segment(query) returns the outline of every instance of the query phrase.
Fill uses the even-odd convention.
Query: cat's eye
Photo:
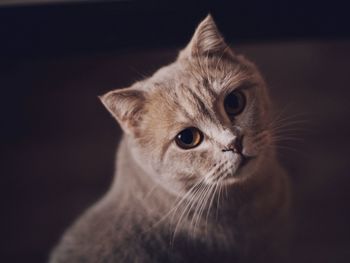
[[[245,106],[246,102],[246,99],[244,95],[241,91],[233,91],[227,95],[224,101],[224,106],[225,110],[228,115],[233,116],[240,114],[243,110]]]
[[[175,138],[175,141],[178,146],[183,149],[189,149],[193,148],[197,146],[201,143],[203,139],[203,135],[201,131],[198,129],[194,127],[190,127],[183,130],[179,133],[177,135]]]

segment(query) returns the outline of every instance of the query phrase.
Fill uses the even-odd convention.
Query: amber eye
[[[243,110],[245,106],[246,102],[246,99],[243,93],[239,91],[233,91],[227,95],[224,101],[224,106],[225,110],[228,115],[233,116],[240,114]]]
[[[177,135],[175,139],[176,142],[179,147],[184,149],[188,149],[193,148],[197,146],[202,142],[203,136],[202,132],[196,128],[195,127],[191,127],[183,130],[179,133]]]

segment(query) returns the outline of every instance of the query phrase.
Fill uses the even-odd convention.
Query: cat
[[[271,125],[271,103],[266,85],[256,66],[228,46],[219,31],[211,15],[208,15],[198,26],[190,42],[179,54],[175,62],[158,70],[153,76],[135,83],[130,87],[111,91],[100,97],[103,104],[120,125],[124,133],[118,149],[115,179],[108,193],[82,216],[64,235],[50,257],[51,263],[68,262],[283,262],[283,256],[287,250],[290,214],[290,184],[287,174],[277,161]]]

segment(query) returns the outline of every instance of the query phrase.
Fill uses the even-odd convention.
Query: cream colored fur
[[[276,160],[271,125],[271,104],[265,83],[255,65],[233,51],[225,42],[210,15],[198,27],[190,43],[179,55],[175,62],[158,70],[154,75],[127,88],[112,91],[102,96],[101,100],[125,132],[118,150],[115,180],[110,190],[101,201],[88,210],[65,234],[51,256],[51,262],[265,262],[281,262],[287,239],[289,211],[289,185],[287,176]],[[186,127],[196,127],[204,133],[204,140],[198,147],[188,150],[180,149],[174,141],[175,136]],[[242,113],[233,118],[227,115],[223,106],[224,98],[235,89],[240,89],[246,96],[247,104]],[[252,159],[242,168],[241,157],[236,153],[222,151],[238,137],[242,138],[242,154]]]

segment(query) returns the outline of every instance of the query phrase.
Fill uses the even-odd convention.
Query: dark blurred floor
[[[118,87],[125,87],[174,59],[176,55],[175,50],[150,50],[134,51],[130,50],[118,53],[91,54],[45,59],[32,59],[0,62],[0,85],[2,92],[1,115],[1,225],[1,252],[0,262],[44,262],[51,248],[72,220],[106,191],[112,179],[115,149],[120,131],[117,125],[101,105],[96,96]],[[235,49],[258,63],[271,88],[271,93],[280,109],[286,109],[287,115],[295,117],[297,127],[303,130],[288,130],[303,141],[285,142],[281,148],[281,159],[290,172],[294,186],[297,221],[296,236],[292,262],[350,262],[350,213],[348,201],[350,197],[349,147],[350,143],[349,103],[350,87],[350,41],[334,41],[330,42],[289,42],[240,45]]]

